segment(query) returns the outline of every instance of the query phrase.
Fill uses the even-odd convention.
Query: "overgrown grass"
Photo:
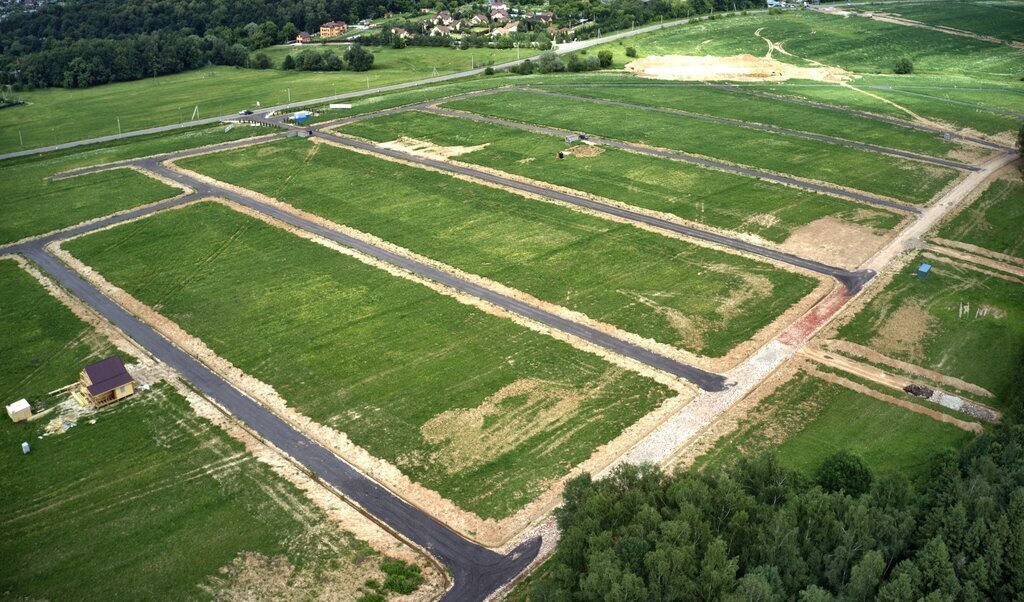
[[[243,109],[272,106],[344,93],[373,89],[393,84],[427,78],[438,75],[468,70],[474,57],[483,61],[485,50],[463,51],[446,48],[415,47],[398,50],[387,48],[371,48],[376,57],[373,69],[367,72],[310,72],[248,69],[218,66],[150,79],[110,84],[79,90],[56,88],[18,93],[29,104],[0,111],[0,153],[44,146],[92,137],[117,134],[119,117],[121,130],[128,131],[191,120],[198,105],[198,119],[231,114]],[[488,59],[502,62],[515,59],[516,50],[486,50]]]
[[[58,181],[50,181],[49,176],[68,169],[217,143],[269,132],[263,128],[239,127],[225,133],[222,127],[203,127],[179,132],[143,137],[5,161],[0,164],[0,178],[4,183],[4,193],[0,198],[0,206],[4,219],[0,221],[0,244],[74,225],[80,222],[174,196],[180,191],[129,169],[122,169]]]
[[[913,477],[927,469],[930,455],[943,450],[956,450],[970,440],[973,435],[955,427],[826,381],[801,371],[758,404],[739,424],[734,432],[724,437],[706,454],[697,460],[698,466],[714,470],[730,465],[741,457],[766,451],[776,452],[783,465],[813,475],[824,459],[839,450],[846,449],[862,457],[878,476],[897,473]]]
[[[820,134],[940,157],[960,149],[962,145],[945,141],[935,135],[873,120],[828,110],[722,90],[705,85],[686,84],[648,83],[626,86],[572,86],[544,88],[568,94],[660,107],[667,107],[707,115],[741,120]]]
[[[1024,190],[1024,184],[1019,175],[1015,174],[994,181],[977,200],[940,228],[938,233],[940,237],[975,245],[993,251],[1017,257],[1024,258]]]
[[[510,91],[446,103],[447,107],[493,116],[667,148],[803,177],[821,180],[914,203],[924,203],[958,175],[955,171],[841,146],[783,135],[762,133],[735,126],[710,123],[679,116],[544,96],[522,91]]]
[[[222,430],[196,415],[186,401],[165,385],[157,387],[83,420],[63,434],[39,438],[48,418],[29,423],[0,422],[0,468],[6,477],[0,495],[0,555],[6,560],[0,587],[11,599],[115,599],[129,592],[135,599],[194,599],[214,596],[225,577],[218,572],[244,552],[283,557],[320,592],[319,577],[328,571],[341,571],[352,579],[376,574],[376,564],[362,565],[375,552],[339,529],[297,490],[251,456]],[[0,390],[5,401],[27,396],[36,411],[51,403],[44,393],[75,380],[83,364],[111,352],[111,345],[73,315],[12,261],[0,261],[0,279],[6,284],[0,314],[3,335]],[[22,441],[30,442],[32,453],[23,456],[19,450]]]
[[[828,215],[881,230],[894,228],[902,218],[895,213],[824,195],[819,195],[736,175],[701,168],[667,160],[609,149],[594,157],[577,157],[571,154],[564,160],[557,159],[556,153],[567,148],[561,138],[418,112],[409,112],[355,123],[345,127],[343,132],[382,142],[406,136],[444,146],[466,146],[487,145],[484,149],[457,156],[459,160],[582,191],[641,207],[674,214],[684,219],[726,229],[754,234],[775,242],[784,242],[795,229]]]
[[[1014,41],[1024,41],[1024,5],[1018,2],[1007,1],[999,2],[957,2],[930,3],[909,3],[890,8],[885,12],[891,12],[907,18],[938,26],[945,26]]]
[[[600,358],[482,311],[216,204],[205,203],[159,215],[73,241],[65,246],[112,281],[200,338],[239,368],[273,386],[294,408],[318,422],[346,433],[355,443],[400,467],[408,476],[483,517],[501,518],[522,507],[554,480],[663,401],[671,392],[650,380],[612,366]]]
[[[1006,399],[1018,367],[1024,356],[1024,289],[1017,283],[956,266],[943,260],[917,258],[848,323],[839,329],[840,338],[870,347],[886,355],[922,366],[982,386],[994,394],[995,399],[982,401],[998,406]],[[918,280],[913,273],[923,260],[933,264],[932,274],[925,280]],[[961,303],[970,305],[969,315],[961,318]],[[979,308],[987,310],[987,315],[978,315]]]
[[[493,280],[640,335],[705,355],[720,356],[750,337],[814,288],[813,279],[762,263],[577,212],[567,208],[326,145],[312,146],[301,140],[294,139],[250,149],[191,159],[180,164],[221,180],[256,190],[331,220],[367,232],[432,259]]]

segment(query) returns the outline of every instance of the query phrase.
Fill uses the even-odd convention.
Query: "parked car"
[[[253,111],[249,110],[243,110],[238,112],[239,115],[249,115],[253,114]]]

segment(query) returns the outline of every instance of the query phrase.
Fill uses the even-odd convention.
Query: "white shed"
[[[15,422],[19,422],[27,420],[32,416],[32,411],[30,406],[26,399],[22,399],[6,406],[6,410],[10,418]]]

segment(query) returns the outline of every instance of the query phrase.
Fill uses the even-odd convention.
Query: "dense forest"
[[[553,557],[543,566],[527,589],[530,602],[581,600],[630,601],[665,600],[886,600],[971,601],[1024,599],[1024,431],[1019,410],[1024,400],[1024,378],[1019,378],[1015,414],[959,452],[936,456],[925,479],[912,483],[899,476],[875,480],[866,464],[843,451],[827,460],[814,478],[782,468],[772,456],[740,461],[727,475],[687,470],[671,477],[652,467],[624,467],[607,479],[595,482],[584,475],[568,484],[563,507],[556,514],[564,535]]]
[[[249,51],[291,40],[301,30],[316,31],[320,24],[335,18],[352,22],[389,13],[415,12],[421,7],[486,13],[486,5],[404,0],[135,0],[69,0],[41,5],[38,11],[15,11],[0,22],[0,83],[25,88],[60,86],[72,88],[158,76],[194,69],[210,64],[249,66]],[[649,0],[609,0],[595,3],[588,0],[551,0],[550,7],[560,28],[574,25],[587,18],[592,23],[578,31],[579,38],[654,21],[735,8],[741,9],[764,5],[766,0]]]

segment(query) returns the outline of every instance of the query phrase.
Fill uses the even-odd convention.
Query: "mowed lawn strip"
[[[260,192],[326,218],[376,236],[424,256],[495,281],[632,332],[703,355],[720,356],[750,337],[814,288],[815,280],[766,264],[595,217],[560,206],[335,147],[294,139],[254,148],[182,161],[181,166]]]
[[[0,554],[5,560],[0,587],[12,599],[116,599],[128,592],[136,599],[190,599],[214,596],[226,578],[219,571],[245,552],[282,557],[312,584],[330,572],[341,571],[352,580],[376,575],[373,549],[336,527],[296,489],[246,453],[244,446],[193,412],[186,401],[163,384],[87,418],[63,434],[39,438],[49,418],[29,423],[0,422],[0,467],[6,477],[0,495]],[[2,371],[0,387],[5,402],[27,396],[36,411],[57,402],[45,393],[76,380],[82,366],[113,353],[112,346],[52,297],[31,277],[10,260],[0,262],[0,277],[6,288],[0,308]],[[26,456],[19,452],[22,441],[29,441],[32,451]]]
[[[976,384],[992,392],[996,398],[980,400],[1003,408],[1024,352],[1024,288],[1018,283],[957,266],[944,260],[933,260],[918,256],[880,292],[851,320],[837,331],[840,338],[869,347],[885,355]],[[915,271],[923,261],[934,266],[925,281],[915,278]]]
[[[1016,173],[992,182],[992,183],[979,198],[940,228],[938,235],[943,238],[954,240],[978,246],[993,251],[1024,259],[1024,194],[1024,183]]]
[[[639,207],[672,214],[690,221],[756,235],[777,243],[784,242],[795,229],[827,215],[880,230],[895,228],[901,218],[896,213],[829,196],[815,194],[758,180],[622,151],[597,147],[576,146],[581,156],[570,153],[561,161],[556,156],[557,152],[566,150],[567,146],[561,138],[419,112],[408,112],[359,122],[344,127],[339,131],[380,142],[390,142],[401,136],[430,142],[442,146],[487,146],[482,149],[456,156],[456,160],[498,169],[510,173],[582,191]],[[587,155],[595,148],[602,152],[597,155]]]
[[[542,125],[675,150],[806,178],[828,182],[917,204],[924,203],[958,175],[956,170],[891,157],[871,152],[784,135],[757,132],[737,126],[716,124],[685,117],[541,95],[523,91],[509,91],[444,103],[446,107],[517,121]]]
[[[210,345],[213,350],[249,374],[269,384],[303,415],[345,433],[358,445],[401,468],[408,476],[483,517],[502,518],[522,507],[557,478],[674,393],[663,386],[510,321],[487,314],[434,291],[215,204],[203,203],[74,240],[65,247],[112,281]]]
[[[0,244],[46,233],[107,215],[178,195],[181,191],[130,169],[119,169],[56,181],[50,180],[50,176],[69,169],[218,143],[271,132],[265,128],[237,127],[226,133],[223,127],[202,127],[166,134],[148,136],[0,162],[0,179],[4,184],[4,193],[0,197],[0,210],[4,219],[0,221]]]
[[[627,86],[545,86],[544,90],[591,98],[605,99],[635,104],[676,109],[700,114],[774,126],[818,134],[938,157],[944,157],[951,151],[961,149],[963,145],[945,140],[936,135],[865,118],[820,108],[805,106],[773,99],[740,94],[703,85],[685,85],[675,86],[638,84]]]
[[[706,454],[697,460],[698,466],[721,467],[732,464],[741,457],[766,451],[775,452],[784,466],[813,475],[825,458],[840,450],[846,449],[862,457],[878,476],[893,474],[916,475],[925,470],[932,455],[945,450],[956,450],[970,440],[973,435],[956,427],[910,411],[800,371],[763,400],[740,422],[736,431],[724,437]]]

